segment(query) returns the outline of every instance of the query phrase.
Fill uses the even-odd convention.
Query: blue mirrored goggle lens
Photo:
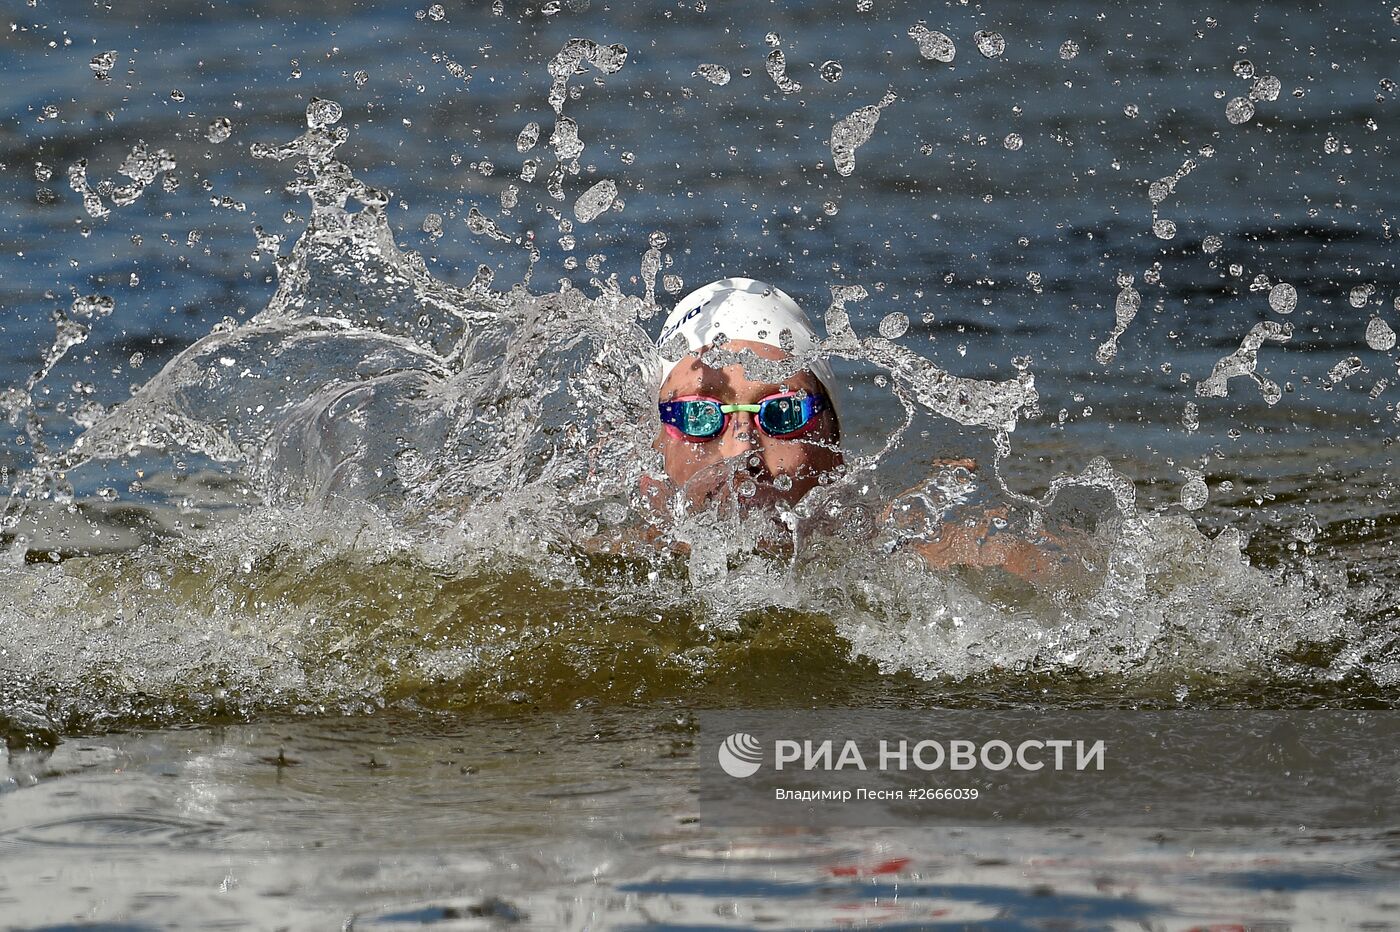
[[[708,437],[718,434],[723,427],[724,419],[719,403],[711,401],[689,400],[661,404],[663,422],[670,424],[689,436],[698,437]]]
[[[770,434],[780,435],[794,432],[804,427],[814,414],[814,405],[812,396],[801,398],[791,396],[781,398],[769,399],[761,405],[758,418],[761,427]]]

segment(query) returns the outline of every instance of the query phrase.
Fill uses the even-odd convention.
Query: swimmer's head
[[[765,360],[782,361],[814,351],[819,339],[807,316],[790,296],[771,285],[745,278],[730,278],[702,287],[681,300],[665,322],[658,339],[662,374],[658,400],[664,406],[655,446],[663,454],[667,476],[696,509],[717,501],[721,507],[792,506],[842,463],[835,379],[825,359],[814,359],[795,374],[770,382],[738,363],[716,368],[702,364],[699,354],[724,334],[724,350],[749,352]],[[699,405],[679,406],[684,401],[699,401]]]

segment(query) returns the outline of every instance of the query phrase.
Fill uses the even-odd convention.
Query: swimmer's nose
[[[745,456],[755,445],[756,426],[753,421],[753,415],[748,412],[735,412],[729,415],[730,419],[721,435],[719,442],[719,454],[726,459]]]

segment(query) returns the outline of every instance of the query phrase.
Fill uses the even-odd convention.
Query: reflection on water
[[[456,717],[297,720],[67,742],[51,755],[13,755],[0,774],[0,849],[37,887],[0,879],[0,900],[12,925],[40,927],[122,915],[137,928],[158,928],[197,917],[202,924],[318,929],[350,921],[354,927],[537,928],[963,928],[1037,928],[1062,920],[1077,928],[1208,926],[1225,922],[1316,927],[1389,918],[1397,857],[1385,832],[1327,835],[1295,826],[1273,833],[1081,831],[942,827],[783,833],[707,827],[695,809],[692,780],[698,752],[684,711],[655,708],[539,716],[522,714],[471,725]]]

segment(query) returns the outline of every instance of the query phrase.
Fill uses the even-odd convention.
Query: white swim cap
[[[730,340],[747,340],[767,344],[800,355],[811,352],[820,341],[807,315],[789,295],[774,286],[748,278],[728,278],[699,288],[680,300],[666,320],[657,341],[661,356],[661,383],[684,357],[667,358],[668,341],[678,344],[676,334],[683,336],[687,352],[694,352],[711,343],[721,332]],[[839,423],[840,415],[837,403],[838,384],[826,359],[812,359],[805,366],[822,382]],[[781,334],[786,330],[792,335],[791,350],[783,346]]]

